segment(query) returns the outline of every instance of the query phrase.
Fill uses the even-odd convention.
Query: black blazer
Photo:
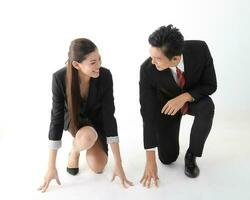
[[[141,113],[143,121],[144,149],[152,148],[157,146],[156,134],[157,130],[157,121],[161,110],[167,101],[185,92],[189,92],[192,97],[197,101],[204,97],[210,95],[216,91],[217,87],[216,75],[215,72],[212,58],[207,44],[203,41],[185,41],[183,54],[184,64],[185,85],[183,89],[178,86],[174,79],[171,71],[169,68],[159,72],[151,62],[153,60],[149,58],[141,65],[140,72],[140,80],[139,84],[140,90],[140,95]]]
[[[107,137],[113,137],[118,136],[117,129],[117,124],[114,115],[115,110],[113,94],[113,85],[112,76],[109,70],[101,66],[100,70],[100,74],[98,78],[90,78],[89,94],[87,99],[86,110],[86,114],[89,120],[91,121],[95,128]],[[57,141],[61,139],[63,131],[68,129],[69,123],[69,116],[67,107],[66,90],[66,67],[65,67],[53,73],[52,90],[53,95],[52,102],[51,119],[49,133],[49,140]]]

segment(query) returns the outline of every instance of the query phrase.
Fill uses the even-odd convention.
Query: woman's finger
[[[126,188],[128,187],[125,185],[125,180],[121,178],[120,179],[121,183],[125,189]]]
[[[56,180],[57,184],[61,185],[61,183],[58,177],[56,177]]]
[[[46,192],[47,189],[49,185],[49,183],[48,181],[44,187],[43,187],[42,191],[43,193]]]
[[[46,184],[45,180],[43,184],[44,185],[42,185],[36,190],[41,190]]]
[[[125,179],[126,183],[131,186],[135,185],[132,183],[134,182],[128,181],[130,180]]]
[[[116,175],[114,173],[113,176],[111,180],[111,182],[113,182],[115,178]]]

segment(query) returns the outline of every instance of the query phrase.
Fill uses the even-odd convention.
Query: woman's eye
[[[96,64],[94,63],[96,62],[92,63],[90,64],[92,65]]]

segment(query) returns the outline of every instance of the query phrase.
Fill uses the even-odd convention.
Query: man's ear
[[[79,63],[76,61],[72,61],[72,66],[78,70],[79,70],[80,66],[79,68]]]
[[[178,62],[181,60],[181,56],[174,56],[172,59],[173,61]]]
[[[177,61],[179,58],[179,56],[174,56],[172,59],[175,61]]]

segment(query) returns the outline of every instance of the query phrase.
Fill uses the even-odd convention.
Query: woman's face
[[[86,56],[85,60],[84,60],[80,63],[73,61],[73,65],[79,72],[84,74],[90,77],[94,78],[98,78],[99,76],[99,71],[101,63],[101,59],[100,55],[98,51],[98,49],[97,49],[93,52],[92,52]]]

